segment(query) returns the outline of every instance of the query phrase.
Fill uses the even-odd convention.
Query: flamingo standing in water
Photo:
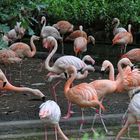
[[[60,20],[62,21],[59,21],[55,24],[53,24],[53,28],[54,27],[59,31],[62,36],[62,54],[64,54],[64,43],[63,45],[64,36],[66,33],[70,33],[74,31],[73,30],[74,26],[69,22],[64,20]]]
[[[34,89],[26,87],[18,87],[14,86],[11,84],[9,82],[4,74],[0,68],[0,80],[2,80],[6,83],[4,87],[0,87],[0,90],[12,91],[19,92],[29,92],[36,96],[39,96],[44,102],[45,100],[45,95],[38,89]]]
[[[79,30],[77,30],[73,31],[70,35],[66,37],[65,41],[73,41],[78,37],[85,37],[87,40],[88,36],[87,38],[87,34],[84,30],[83,32],[83,26],[81,24],[79,27]]]
[[[118,27],[120,24],[120,20],[118,18],[114,18],[112,22],[113,27],[114,26],[113,30],[113,34],[114,36],[119,33],[122,32],[127,32],[127,30],[126,29],[122,27]]]
[[[40,116],[40,118],[46,126],[45,127],[45,140],[47,140],[47,126],[53,125],[55,128],[55,139],[57,140],[57,130],[58,132],[62,138],[64,140],[68,140],[67,136],[65,136],[65,135],[61,129],[59,123],[61,115],[61,111],[60,108],[57,103],[51,100],[49,100],[45,102],[40,105],[39,118]]]
[[[128,32],[120,32],[117,34],[115,36],[112,41],[113,43],[113,45],[118,44],[124,46],[124,50],[123,53],[127,52],[126,51],[126,48],[128,44],[132,44],[133,42],[133,37],[131,31],[131,24],[129,24],[128,27]],[[122,49],[123,49],[121,46],[121,55],[122,53]]]
[[[122,55],[122,58],[126,57],[127,58],[131,60],[133,62],[140,62],[140,48],[134,48],[136,49],[132,49],[126,53]]]
[[[136,123],[138,124],[138,128],[139,136],[140,138],[140,87],[138,87],[134,89],[129,91],[129,95],[131,98],[128,108],[128,112],[127,119],[124,126],[122,128],[117,135],[115,139],[116,140],[120,140],[120,137],[124,135],[128,129],[131,124],[135,124]]]
[[[103,105],[99,102],[96,90],[91,85],[87,83],[82,83],[70,88],[71,85],[76,78],[77,73],[77,69],[72,65],[68,66],[66,70],[69,75],[71,75],[70,77],[65,84],[64,89],[64,93],[66,98],[71,102],[75,104],[76,104],[82,108],[86,108],[100,106],[104,111],[104,109]],[[82,112],[82,121],[84,118],[83,109]],[[82,123],[80,128],[81,129],[82,127]]]
[[[93,45],[95,45],[95,38],[92,36],[88,36],[88,39],[87,39],[84,37],[77,37],[74,41],[74,51],[77,57],[78,53],[82,53],[87,51],[87,44],[90,42],[92,42]]]

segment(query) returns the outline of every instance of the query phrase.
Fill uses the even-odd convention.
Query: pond
[[[38,98],[34,96],[29,93],[18,93],[6,91],[1,91],[0,98],[0,139],[5,140],[11,139],[18,140],[18,139],[22,140],[40,140],[44,139],[44,124],[40,122],[38,114],[40,105],[43,101],[37,100]],[[43,54],[41,53],[37,53],[36,58],[24,59],[21,67],[15,64],[10,66],[10,70],[6,65],[7,72],[6,76],[14,86],[24,86],[34,88],[38,88],[46,95],[47,99],[54,99],[52,95],[52,86],[57,81],[53,81],[52,83],[47,82],[46,76],[48,72],[43,68],[41,72],[37,71],[39,70],[42,59],[45,59],[47,53]],[[129,103],[129,98],[127,93],[122,94],[118,94],[112,93],[114,94],[109,95],[104,99],[103,104],[106,109],[103,113],[103,117],[106,125],[109,131],[111,131],[111,136],[106,134],[105,133],[99,117],[95,123],[94,127],[99,133],[105,135],[104,139],[113,140],[117,133],[121,127],[122,123],[122,116],[126,110]],[[60,124],[61,127],[69,138],[76,140],[81,138],[82,140],[83,135],[87,132],[92,139],[93,132],[90,129],[92,122],[93,115],[95,115],[95,111],[92,109],[85,109],[85,116],[86,120],[83,128],[85,132],[79,132],[80,123],[81,117],[81,112],[80,108],[73,104],[72,108],[75,113],[72,116],[69,120],[61,119]],[[90,45],[88,47],[88,52],[95,60],[97,65],[101,66],[101,62],[105,59],[110,59],[115,65],[119,59],[118,54],[119,56],[119,49],[114,47],[112,48],[111,44],[99,44],[94,47]],[[67,101],[64,96],[63,89],[65,81],[64,79],[60,85],[56,87],[58,102],[60,106],[62,113],[63,117],[67,112]],[[83,82],[90,82],[100,77],[102,73],[96,71],[89,74],[87,78],[83,80],[78,80],[73,83],[76,84]],[[130,136],[134,138],[138,138],[138,131],[135,125],[130,128]],[[73,51],[71,45],[68,45],[64,48],[67,49],[67,55]],[[53,135],[53,130],[51,127],[49,130],[49,140],[54,139]],[[5,66],[2,65],[1,68],[5,72]],[[125,135],[127,138],[123,138],[128,140],[128,136],[129,135]],[[21,78],[19,77],[20,72],[21,70]],[[109,77],[106,73],[105,78]],[[9,74],[11,74],[11,79],[9,78]],[[131,45],[128,49],[130,49]]]

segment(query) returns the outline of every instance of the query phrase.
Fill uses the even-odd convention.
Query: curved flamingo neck
[[[18,87],[14,86],[7,81],[7,82],[5,86],[4,88],[3,86],[3,90],[13,91],[20,92],[30,92],[34,91],[30,88],[24,87]]]
[[[118,19],[117,22],[114,27],[114,29],[118,28],[118,27],[120,23],[120,21]]]
[[[30,42],[31,49],[32,49],[29,55],[29,57],[33,57],[35,55],[36,51],[36,47],[34,43],[34,39],[35,38],[31,37]]]
[[[92,43],[94,46],[95,42],[95,38],[94,37],[90,35],[89,37],[88,35],[88,38],[87,43],[93,42]]]
[[[53,39],[54,43],[54,47],[50,54],[48,56],[45,61],[45,67],[48,71],[55,72],[52,66],[51,68],[49,65],[49,63],[52,57],[55,53],[57,51],[58,45],[56,39]]]
[[[115,80],[114,75],[114,68],[112,64],[110,62],[109,69],[109,80],[115,81],[113,80]]]
[[[69,140],[67,136],[65,135],[61,129],[59,124],[56,124],[56,129],[57,127],[58,132],[61,136],[63,139],[64,140]]]
[[[123,62],[118,62],[117,67],[118,67],[118,71],[120,75],[121,80],[123,80],[124,76],[122,66]]]
[[[41,30],[42,32],[45,28],[46,24],[46,18],[44,16],[43,23],[42,30]]]
[[[128,27],[128,32],[131,33],[131,24],[129,24]]]
[[[69,90],[70,90],[70,86],[71,86],[73,82],[76,77],[77,73],[76,69],[73,65],[73,73],[71,77],[67,80],[65,84],[64,89],[65,97],[67,95]]]

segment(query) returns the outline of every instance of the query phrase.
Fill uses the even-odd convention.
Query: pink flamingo
[[[18,42],[11,45],[9,48],[15,52],[20,58],[27,57],[33,57],[36,53],[36,47],[34,43],[35,40],[39,40],[40,37],[33,35],[30,39],[30,46],[27,44],[22,42]]]
[[[58,131],[60,135],[63,140],[68,140],[67,136],[65,136],[65,135],[61,129],[59,123],[61,115],[61,111],[60,108],[57,103],[51,100],[49,100],[45,102],[40,105],[39,118],[40,116],[40,118],[46,126],[45,127],[45,140],[47,140],[47,126],[53,125],[55,128],[55,139],[57,140],[57,131]]]
[[[1,50],[0,51],[0,63],[5,65],[6,67],[8,64],[9,67],[9,71],[10,69],[10,65],[17,63],[20,64],[22,60],[23,59],[19,58],[15,52],[9,49],[3,49]],[[5,68],[5,70],[5,75],[7,72]],[[10,75],[10,81],[11,79],[11,73]]]
[[[71,102],[75,104],[76,104],[82,108],[95,107],[98,105],[104,110],[105,110],[102,104],[99,102],[96,90],[93,87],[93,86],[87,83],[82,83],[70,88],[70,87],[73,82],[75,78],[76,80],[77,70],[73,65],[69,65],[71,66],[68,66],[66,70],[69,75],[71,75],[70,77],[65,84],[64,89],[64,93],[66,98]],[[84,116],[83,111],[82,109],[82,120],[84,120]],[[82,127],[82,123],[80,129],[80,131]]]
[[[36,54],[36,47],[34,43],[35,40],[39,40],[40,37],[39,37],[35,35],[33,35],[30,39],[30,46],[27,44],[22,42],[18,42],[11,45],[9,48],[10,49],[15,52],[18,57],[22,58],[27,57],[31,58],[32,57]],[[20,80],[21,78],[21,70],[20,71]],[[21,69],[21,65],[20,64],[20,69]]]
[[[136,123],[138,124],[139,136],[140,138],[140,114],[139,116],[140,110],[140,87],[136,87],[138,88],[135,88],[129,91],[129,95],[131,96],[131,100],[128,107],[128,114],[127,119],[124,126],[122,128],[117,135],[115,139],[115,140],[119,140],[121,136],[123,136],[126,132],[131,124],[135,124]]]
[[[59,21],[55,24],[53,24],[53,28],[54,27],[59,31],[62,36],[62,54],[64,54],[64,46],[63,42],[64,38],[64,35],[67,33],[73,32],[73,30],[74,26],[69,22],[64,20],[60,20],[62,21]]]
[[[77,30],[73,31],[70,35],[66,37],[65,41],[73,41],[78,37],[85,37],[87,40],[88,36],[87,38],[87,34],[84,30],[83,32],[83,26],[81,24],[79,27],[79,30]]]
[[[95,38],[92,36],[88,36],[88,39],[87,39],[84,37],[77,37],[74,41],[74,51],[77,57],[78,53],[82,53],[87,51],[87,44],[90,42],[92,42],[93,45],[95,45]]]
[[[118,18],[114,18],[112,22],[113,27],[114,25],[113,34],[114,36],[119,33],[122,32],[127,32],[127,30],[126,29],[122,27],[118,27],[120,23],[120,20]]]
[[[29,92],[36,96],[39,96],[44,102],[45,100],[45,95],[38,89],[34,89],[26,87],[18,87],[14,86],[11,84],[9,82],[4,74],[0,68],[0,80],[3,80],[5,82],[5,86],[4,87],[0,87],[0,90],[12,91],[19,92]]]
[[[133,62],[140,62],[140,49],[138,48],[134,48],[136,49],[132,49],[126,53],[122,55],[122,58],[126,57],[127,58],[131,60]]]
[[[63,56],[57,59],[51,68],[49,65],[49,63],[51,58],[55,53],[57,49],[58,44],[57,43],[56,39],[55,38],[50,36],[50,37],[47,38],[48,44],[48,49],[50,45],[50,43],[52,47],[52,43],[54,47],[52,51],[47,58],[45,62],[45,68],[49,71],[59,74],[64,73],[66,68],[67,68],[68,65],[73,65],[78,69],[76,70],[80,70],[82,69],[84,71],[89,70],[94,71],[94,67],[90,65],[86,65],[82,60],[74,56],[69,55]],[[94,59],[93,62],[94,63],[95,63]]]
[[[47,44],[48,48],[50,46],[54,46],[53,50],[52,51],[48,56],[45,62],[45,67],[48,71],[59,75],[60,74],[64,73],[66,69],[69,65],[74,65],[77,69],[77,71],[81,70],[85,73],[81,74],[83,73],[78,73],[77,77],[75,78],[80,79],[87,77],[88,71],[89,70],[94,71],[94,67],[90,65],[88,65],[80,59],[77,57],[69,55],[63,56],[57,59],[53,65],[54,66],[50,67],[49,63],[52,56],[53,56],[57,49],[57,45],[58,45],[56,40],[55,38],[50,36],[50,37],[47,38],[48,46]],[[68,113],[66,118],[69,118],[70,117],[70,113]],[[93,60],[91,60],[94,65],[95,61]],[[57,96],[55,95],[57,94],[53,93],[55,97]],[[70,111],[68,108],[68,112]]]
[[[127,52],[126,51],[126,48],[128,44],[132,44],[133,42],[133,37],[131,31],[131,24],[129,24],[128,27],[128,32],[121,32],[115,35],[115,36],[112,41],[113,43],[113,45],[118,44],[122,45],[123,47],[124,45],[124,52],[123,53]],[[122,47],[121,49],[121,54],[122,52]]]
[[[123,75],[122,65],[124,65],[133,66],[133,65],[130,61],[129,59],[125,58],[121,59],[118,63],[118,70],[120,74],[120,75],[115,81],[114,78],[114,68],[112,64],[108,61],[105,61],[103,62],[101,70],[105,70],[109,65],[110,69],[111,67],[109,76],[110,80],[108,79],[106,79],[96,80],[90,83],[89,84],[96,90],[98,98],[102,100],[100,101],[102,101],[104,97],[108,94],[110,94],[116,92],[117,88],[118,90],[120,85],[121,86],[120,82],[121,84],[123,81],[123,77],[124,73]],[[102,118],[101,119],[102,123],[106,132],[107,134],[108,132],[108,131],[106,127]],[[97,115],[95,115],[92,126],[93,127],[95,120]],[[101,109],[99,112],[100,118],[101,116]]]

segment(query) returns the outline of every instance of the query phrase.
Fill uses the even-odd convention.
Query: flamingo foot
[[[63,117],[62,118],[67,120],[68,119],[72,116],[71,115],[75,113],[74,111],[71,111],[69,112]]]

